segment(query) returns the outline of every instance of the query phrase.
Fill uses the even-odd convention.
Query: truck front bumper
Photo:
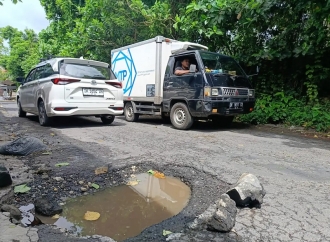
[[[255,103],[255,99],[251,99],[247,101],[236,100],[224,101],[203,101],[204,117],[208,117],[216,115],[227,116],[237,115],[242,114],[246,114],[252,112],[254,109]]]

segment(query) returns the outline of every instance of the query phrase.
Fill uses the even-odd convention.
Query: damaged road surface
[[[138,235],[124,241],[280,241],[330,241],[330,199],[329,195],[330,179],[330,142],[262,132],[235,123],[231,129],[217,129],[206,123],[198,123],[189,131],[176,130],[161,120],[140,117],[139,123],[129,123],[118,117],[111,126],[103,126],[99,120],[94,118],[82,118],[58,119],[52,127],[40,127],[35,116],[28,116],[24,119],[16,117],[15,103],[2,101],[0,109],[0,145],[13,141],[20,137],[33,137],[41,140],[48,149],[21,157],[0,155],[0,163],[6,167],[12,176],[11,192],[14,186],[25,184],[31,189],[25,193],[1,193],[0,204],[8,203],[17,207],[41,203],[42,199],[53,202],[54,207],[65,207],[71,198],[91,195],[97,197],[97,192],[103,189],[128,184],[134,166],[136,174],[144,173],[151,169],[161,171],[164,175],[178,178],[191,188],[191,197],[187,205],[179,214],[147,228]],[[24,229],[25,236],[35,233],[37,240],[26,237],[26,241],[113,241],[108,237],[100,235],[78,237],[68,230],[49,225],[22,228],[9,222],[9,226],[15,226]],[[227,220],[227,229],[234,225],[230,232],[216,232],[209,228],[223,230],[211,220],[207,230],[188,230],[189,225],[210,207],[216,212],[216,221],[221,220],[219,215],[227,212],[237,216]],[[243,173],[253,174],[251,185],[242,185],[239,180]],[[228,196],[222,195],[228,191],[232,197],[241,197],[237,204],[237,214]],[[261,186],[265,191],[259,189],[253,196],[243,191],[247,186],[251,186],[251,191],[257,186]],[[4,222],[9,220],[10,213],[0,213],[1,235]],[[22,162],[28,169],[17,173],[18,165],[14,162]],[[246,202],[263,201],[257,206],[245,206]],[[104,167],[104,172],[95,173],[99,167]],[[123,216],[130,211],[123,209]]]

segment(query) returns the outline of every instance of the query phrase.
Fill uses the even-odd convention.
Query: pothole
[[[83,196],[68,200],[63,208],[63,212],[58,219],[54,219],[46,217],[39,217],[44,224],[53,224],[60,228],[66,229],[78,235],[98,235],[107,236],[119,241],[139,235],[145,229],[153,225],[161,222],[176,215],[186,207],[189,201],[191,194],[190,188],[180,180],[176,178],[167,176],[163,179],[145,173],[134,176],[131,180],[131,185],[122,185],[100,191],[91,195]],[[84,219],[84,214],[88,211],[97,212],[101,216],[95,221],[88,221]]]

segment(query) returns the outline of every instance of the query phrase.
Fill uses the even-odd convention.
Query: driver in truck
[[[180,76],[185,74],[189,74],[190,72],[189,67],[190,69],[190,59],[186,57],[187,58],[184,58],[181,62],[181,66],[175,68],[175,70],[174,74]],[[197,68],[196,71],[197,73]]]

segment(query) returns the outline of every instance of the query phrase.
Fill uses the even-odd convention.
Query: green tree
[[[33,65],[37,64],[40,58],[38,41],[38,37],[36,33],[32,30],[26,29],[22,32],[15,28],[8,26],[0,29],[0,36],[3,40],[7,40],[9,44],[9,48],[7,52],[2,52],[0,55],[0,65],[4,67],[9,73],[13,77],[23,76],[26,75]]]
[[[212,50],[235,56],[249,66],[259,64],[265,70],[259,78],[257,85],[260,92],[275,93],[282,90],[296,90],[302,95],[307,94],[310,101],[316,101],[319,92],[326,88],[330,75],[330,71],[327,59],[330,53],[329,42],[330,30],[329,32],[330,20],[329,14],[330,6],[326,1],[279,1],[272,0],[266,1],[251,0],[247,1],[195,0],[188,6],[184,14],[177,18],[176,27],[181,30],[186,32],[190,40],[206,44]]]
[[[10,0],[13,1],[11,2],[15,4],[22,1],[20,0]],[[3,1],[5,0],[0,0],[0,6],[4,5],[3,4]]]
[[[87,58],[91,58],[109,62],[111,49],[145,39],[149,34],[145,19],[141,12],[132,9],[133,4],[139,1],[143,7],[144,6],[140,0],[135,0],[129,1],[123,0],[119,1],[115,0],[104,0],[98,1],[86,0],[77,4],[78,1],[67,4],[58,4],[62,1],[52,1],[57,7],[46,7],[47,15],[52,21],[49,27],[40,33],[41,45],[42,52],[46,54],[60,55],[77,57],[84,56]],[[44,5],[51,2],[41,0]]]

